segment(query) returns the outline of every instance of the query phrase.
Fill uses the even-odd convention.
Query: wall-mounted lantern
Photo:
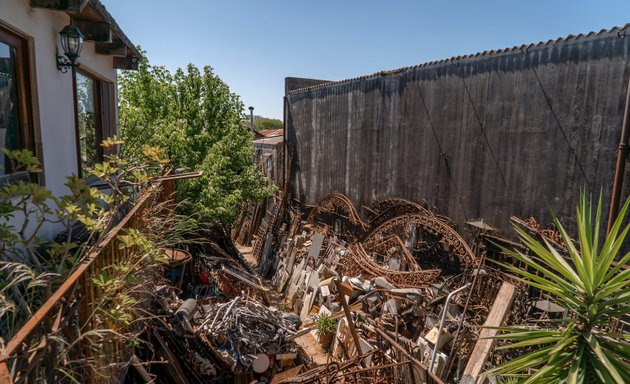
[[[65,27],[59,32],[61,44],[64,55],[57,54],[57,69],[63,73],[67,72],[68,68],[73,68],[78,66],[75,60],[79,57],[83,42],[83,36],[77,27],[70,24]]]

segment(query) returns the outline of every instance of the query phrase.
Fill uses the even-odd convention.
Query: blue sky
[[[102,0],[107,8],[133,42],[141,45],[153,65],[163,65],[172,70],[192,63],[200,67],[211,65],[215,71],[245,103],[245,107],[253,106],[257,115],[281,119],[285,77],[291,76],[333,80],[340,80],[450,57],[535,42],[622,25],[630,22],[630,1],[536,0],[471,1],[449,0],[436,1],[406,0],[268,0]]]

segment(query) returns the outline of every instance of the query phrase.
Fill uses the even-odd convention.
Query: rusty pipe
[[[463,309],[461,318],[458,324],[457,330],[453,340],[451,349],[448,356],[448,360],[446,368],[440,373],[449,372],[453,364],[455,355],[455,351],[458,345],[460,333],[465,319],[467,310],[473,294],[476,286],[477,288],[477,281],[481,270],[484,265],[485,260],[488,252],[484,249],[482,252],[479,263],[477,267],[476,272],[473,278],[472,284]]]
[[[628,154],[628,143],[630,135],[630,78],[628,84],[621,133],[620,141],[617,153],[618,153],[612,190],[607,227],[607,234],[609,233],[618,215],[621,192],[625,170],[625,164]]]

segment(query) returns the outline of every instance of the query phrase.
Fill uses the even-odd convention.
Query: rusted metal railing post
[[[618,213],[624,174],[625,172],[625,165],[628,154],[628,149],[630,134],[630,78],[629,80],[627,90],[624,113],[621,132],[620,142],[618,148],[618,154],[616,164],[611,197],[607,227],[607,234],[609,233],[617,217]]]

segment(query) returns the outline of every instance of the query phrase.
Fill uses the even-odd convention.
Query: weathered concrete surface
[[[628,61],[630,38],[620,38],[620,29],[580,37],[451,59],[350,80],[313,86],[288,92],[288,153],[293,154],[292,187],[296,197],[309,204],[314,204],[332,192],[344,192],[360,206],[385,197],[400,197],[416,200],[424,199],[461,225],[468,219],[484,217],[490,225],[511,233],[509,221],[511,215],[549,220],[547,206],[571,222],[581,187],[596,193],[603,189],[605,202],[609,199],[621,124],[625,92],[630,72]],[[623,197],[628,195],[628,175],[627,171]]]

